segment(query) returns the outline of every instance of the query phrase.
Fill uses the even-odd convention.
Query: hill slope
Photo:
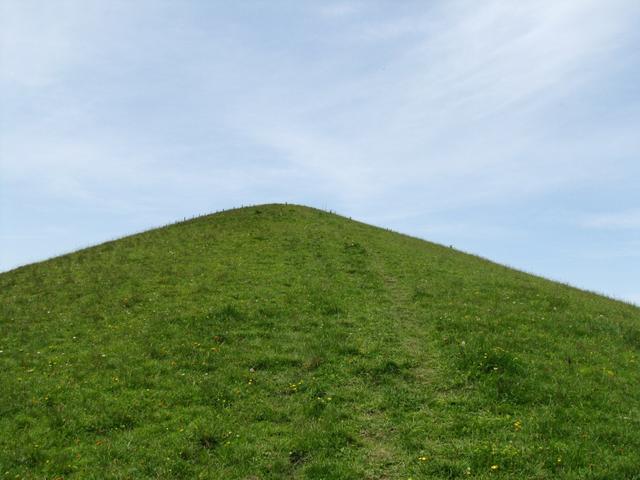
[[[508,269],[460,252],[304,207],[269,205],[228,211],[136,235],[0,275],[0,478],[306,478],[313,479],[374,478],[640,478],[640,309]]]

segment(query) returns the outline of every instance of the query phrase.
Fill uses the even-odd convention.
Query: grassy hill
[[[640,309],[513,270],[460,252],[309,208],[286,205],[267,205],[223,212],[114,241],[0,275],[0,478],[63,478],[364,479],[501,478],[640,479]]]

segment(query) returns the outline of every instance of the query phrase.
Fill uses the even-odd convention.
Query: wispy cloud
[[[599,214],[588,216],[582,220],[581,225],[588,228],[605,229],[640,229],[640,209],[619,212]]]
[[[381,5],[352,2],[329,4],[320,14],[362,14],[358,20],[343,25],[327,39],[301,36],[327,53],[301,60],[292,44],[275,51],[254,42],[241,49],[241,62],[215,45],[230,40],[195,27],[189,36],[162,18],[173,13],[169,8],[130,7],[124,3],[64,3],[60,22],[48,22],[55,12],[37,10],[36,3],[6,9],[13,26],[3,34],[10,47],[4,47],[7,79],[34,92],[51,89],[35,127],[32,118],[3,132],[6,155],[21,160],[5,168],[5,175],[37,178],[39,172],[47,172],[46,184],[84,185],[89,176],[119,180],[190,175],[167,158],[199,147],[202,154],[211,155],[217,142],[231,132],[238,140],[286,161],[285,167],[295,176],[304,171],[339,198],[359,204],[401,189],[415,192],[428,184],[432,206],[453,186],[461,191],[457,201],[473,202],[545,191],[586,178],[597,181],[600,157],[582,154],[581,139],[555,136],[552,118],[564,100],[578,97],[606,69],[610,53],[624,44],[629,2],[619,0],[607,5],[594,1],[552,3],[540,0],[516,5],[494,0],[472,8],[467,1],[448,2],[424,9],[397,9],[397,14],[382,18],[376,15]],[[151,68],[143,83],[131,82],[131,103],[145,98],[165,103],[173,96],[183,96],[165,118],[154,116],[152,103],[132,112],[131,123],[144,122],[134,131],[123,131],[99,118],[108,107],[115,122],[126,113],[114,111],[126,90],[114,89],[115,76],[107,90],[83,84],[74,92],[65,92],[65,103],[55,102],[57,83],[79,71],[115,74],[113,62],[138,61],[132,75],[145,64]],[[130,30],[117,25],[123,17],[131,27],[143,18],[162,27],[166,36],[159,45],[165,52],[144,50],[137,57],[135,44],[151,45],[153,34],[144,28],[133,37]],[[158,76],[159,87],[154,95],[156,63],[164,58],[185,71],[200,71],[197,77],[173,71],[168,78]],[[186,133],[213,121],[210,138]],[[159,134],[174,136],[146,142],[146,129],[160,127]],[[251,33],[241,29],[231,33],[233,45],[240,45]],[[115,104],[109,107],[94,96],[105,92]],[[202,168],[213,173],[219,169],[212,157]],[[179,43],[187,41],[190,49],[180,52]],[[198,97],[198,105],[187,102],[191,95]],[[553,178],[538,174],[553,169]],[[183,106],[191,118],[179,115]],[[36,146],[26,138],[39,138]],[[193,21],[188,15],[178,20]]]
[[[322,59],[285,88],[267,81],[257,93],[273,100],[266,105],[250,93],[235,109],[233,121],[254,141],[279,150],[287,156],[310,167],[321,165],[317,173],[344,191],[344,179],[352,178],[348,191],[368,196],[371,190],[382,191],[426,183],[435,189],[445,179],[463,179],[489,188],[464,189],[476,193],[470,201],[483,197],[488,189],[494,195],[553,189],[594,175],[601,161],[592,155],[582,155],[575,137],[555,138],[552,119],[564,98],[577,98],[601,72],[606,71],[609,52],[621,47],[620,31],[626,21],[623,8],[604,8],[600,2],[568,2],[560,4],[538,1],[516,6],[502,2],[489,2],[475,8],[462,8],[466,3],[454,2],[437,10],[439,21],[432,21],[429,16],[360,22],[337,36],[347,51],[351,48],[370,60],[369,50],[378,48],[375,38],[364,44],[358,40],[358,31],[418,31],[422,33],[382,53],[373,64],[361,65],[352,57],[350,66],[341,58]],[[367,75],[353,75],[355,67],[364,68]],[[554,171],[553,178],[538,174],[542,170]],[[327,76],[339,80],[326,84]]]
[[[362,2],[350,1],[345,2],[332,3],[328,2],[320,6],[318,10],[321,15],[334,18],[337,17],[347,17],[355,14],[362,10],[363,7]]]

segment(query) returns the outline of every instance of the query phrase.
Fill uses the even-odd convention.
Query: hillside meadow
[[[0,478],[49,479],[384,479],[640,479],[640,308],[519,272],[458,251],[311,208],[291,205],[264,205],[221,212],[150,231],[0,274]]]

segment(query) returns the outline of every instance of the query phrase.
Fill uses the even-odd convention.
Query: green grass
[[[267,205],[223,212],[118,240],[0,275],[0,478],[63,478],[364,479],[491,478],[640,479],[640,310],[636,307],[535,277],[447,248],[309,208],[285,205]]]

